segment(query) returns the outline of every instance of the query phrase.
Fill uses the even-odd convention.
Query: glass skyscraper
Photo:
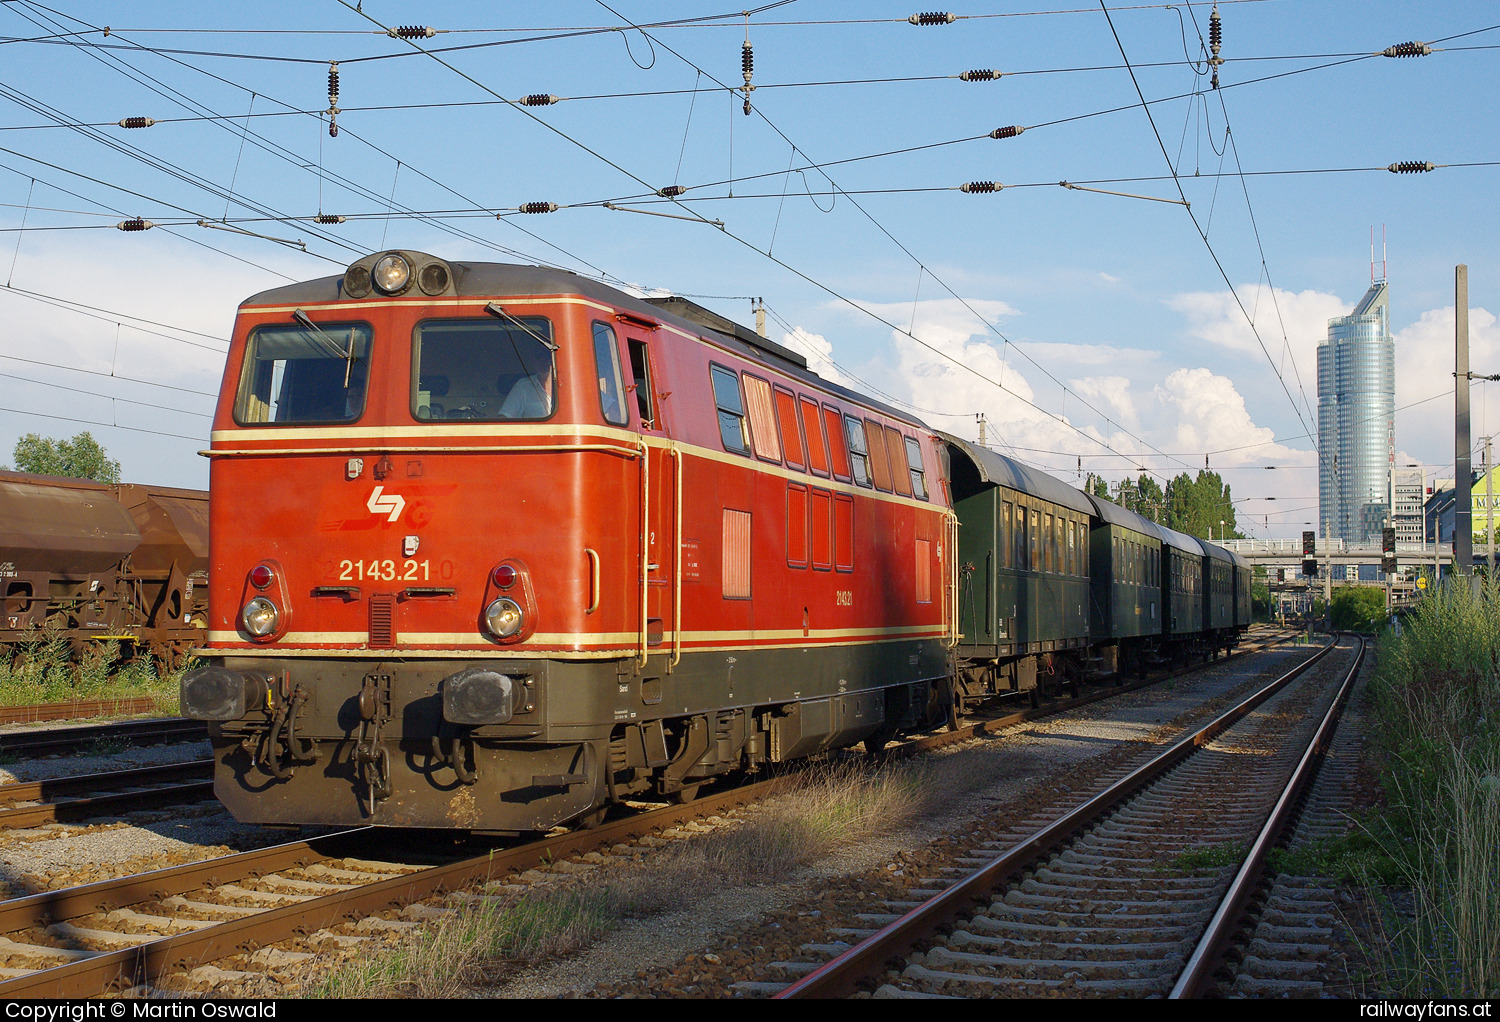
[[[1318,393],[1320,534],[1356,543],[1379,542],[1381,529],[1389,522],[1394,448],[1394,346],[1389,327],[1387,281],[1376,279],[1350,315],[1329,320],[1327,339],[1318,347]]]

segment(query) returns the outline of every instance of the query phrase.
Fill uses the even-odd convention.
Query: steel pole
[[[1453,551],[1456,570],[1463,575],[1472,577],[1472,489],[1470,447],[1470,394],[1468,282],[1467,265],[1458,264],[1455,274],[1455,494]]]

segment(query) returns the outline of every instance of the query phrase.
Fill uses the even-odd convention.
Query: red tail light
[[[260,590],[266,590],[275,579],[274,571],[266,564],[259,564],[249,572],[249,581],[254,587]]]
[[[515,584],[518,576],[516,568],[509,564],[501,564],[494,568],[492,575],[492,581],[497,588],[508,589]]]

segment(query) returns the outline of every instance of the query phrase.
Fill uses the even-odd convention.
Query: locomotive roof
[[[532,265],[485,262],[451,262],[416,251],[403,254],[441,261],[451,269],[453,289],[458,296],[502,298],[508,296],[574,294],[615,306],[651,320],[667,323],[691,335],[715,334],[715,341],[746,357],[803,380],[820,389],[860,403],[890,417],[926,429],[926,425],[911,415],[827,380],[810,370],[803,356],[697,304],[676,296],[654,299],[638,298],[598,281],[564,269]],[[271,305],[297,305],[338,301],[343,297],[343,274],[285,285],[246,298],[242,306]]]
[[[1097,516],[1109,524],[1120,526],[1157,539],[1161,539],[1159,527],[1148,519],[1108,500],[1088,493],[1088,498],[1097,508]]]
[[[1004,486],[1093,516],[1096,510],[1086,495],[1049,475],[1001,454],[965,441],[949,434],[937,431],[939,437],[965,455],[977,470],[981,482],[997,486]]]
[[[1190,554],[1201,557],[1204,553],[1204,545],[1202,541],[1190,535],[1162,526],[1158,526],[1164,543],[1169,546]]]

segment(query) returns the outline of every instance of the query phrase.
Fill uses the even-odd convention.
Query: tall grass
[[[1412,894],[1414,909],[1409,918],[1388,917],[1390,944],[1385,950],[1387,975],[1398,991],[1409,996],[1492,997],[1500,993],[1500,586],[1492,583],[1476,595],[1463,579],[1434,591],[1407,616],[1401,631],[1384,636],[1371,686],[1387,802],[1379,822],[1381,842]]]
[[[180,671],[163,672],[156,656],[140,650],[127,658],[119,640],[87,642],[76,653],[69,639],[55,630],[46,630],[8,649],[0,648],[0,705],[15,705],[117,697],[152,696],[160,712],[175,713],[178,698],[177,687]]]
[[[349,961],[309,983],[310,997],[453,997],[505,981],[525,966],[586,947],[627,922],[678,911],[738,885],[783,882],[799,868],[837,848],[901,827],[932,809],[947,791],[971,789],[991,780],[973,767],[972,758],[959,754],[933,763],[905,763],[874,771],[866,764],[833,765],[809,773],[798,788],[729,826],[659,849],[637,866],[612,865],[601,880],[538,889],[517,897],[461,901],[457,911],[380,953]]]

